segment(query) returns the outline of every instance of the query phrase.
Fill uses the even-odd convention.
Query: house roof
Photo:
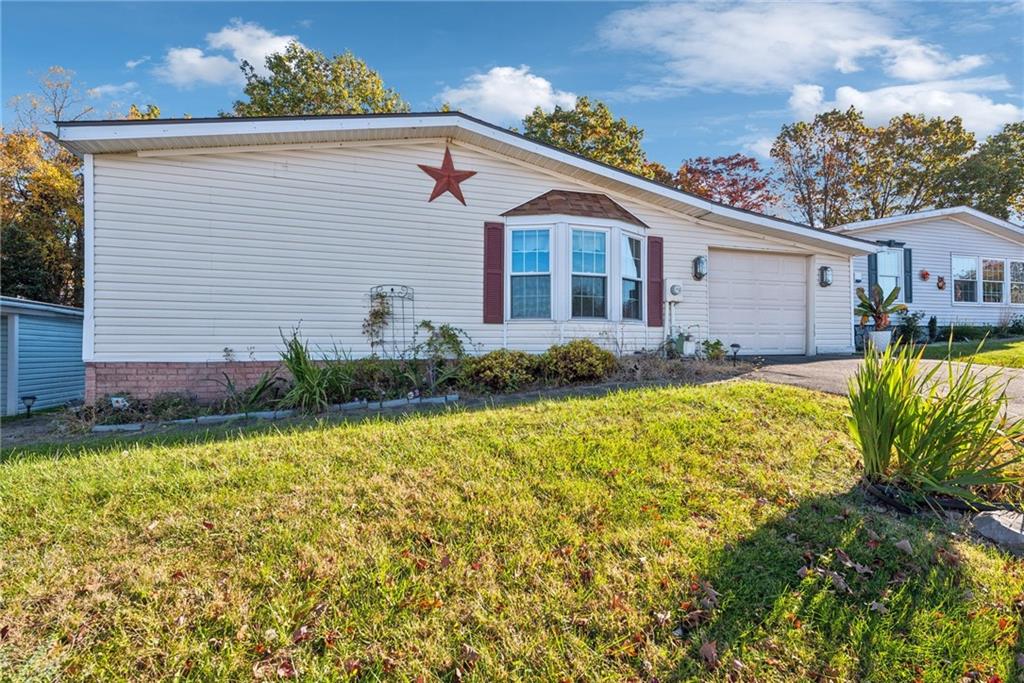
[[[646,228],[646,224],[606,195],[599,193],[593,193],[563,190],[551,190],[501,214],[505,216],[564,215],[609,219],[627,222]]]
[[[845,234],[862,234],[874,230],[941,218],[949,218],[983,230],[988,230],[1013,240],[1024,241],[1024,226],[1001,219],[967,206],[960,206],[947,208],[929,210],[914,213],[849,223],[835,228],[837,232]]]
[[[6,313],[15,312],[33,312],[72,316],[79,317],[83,317],[83,310],[79,308],[7,296],[0,296],[0,312]]]
[[[459,112],[410,113],[240,118],[176,119],[56,122],[58,132],[54,139],[75,154],[135,153],[144,156],[240,151],[241,147],[284,145],[335,147],[400,140],[437,139],[466,144],[544,169],[608,191],[614,191],[692,218],[845,254],[862,254],[876,249],[866,240],[717,203],[655,182],[651,180],[532,139]]]

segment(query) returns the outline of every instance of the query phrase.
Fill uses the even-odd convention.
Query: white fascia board
[[[84,229],[84,268],[83,293],[82,358],[83,362],[92,361],[94,356],[95,320],[94,315],[95,261],[94,246],[95,242],[94,207],[94,155],[86,154],[83,159]]]
[[[1019,234],[1024,236],[1024,227],[1002,219],[986,214],[970,207],[962,206],[925,211],[856,222],[840,226],[836,230],[842,233],[868,231],[881,228],[947,217],[951,218],[970,219]],[[962,221],[972,225],[970,221]]]

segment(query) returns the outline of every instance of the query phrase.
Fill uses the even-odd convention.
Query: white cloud
[[[998,103],[984,94],[1009,90],[1011,86],[1004,77],[980,78],[926,82],[864,90],[848,86],[838,87],[831,102],[825,99],[825,90],[821,85],[800,84],[792,88],[789,104],[795,115],[807,120],[819,112],[834,109],[844,110],[852,106],[863,112],[868,123],[877,125],[905,112],[945,117],[960,116],[966,127],[982,137],[991,134],[1007,123],[1024,118],[1024,108],[1008,103]]]
[[[150,60],[150,56],[146,55],[137,59],[133,59],[125,62],[125,66],[129,69],[134,69],[138,66]]]
[[[229,84],[241,81],[240,63],[244,60],[252,64],[258,73],[266,73],[264,63],[267,56],[276,52],[282,52],[289,43],[298,41],[294,35],[278,35],[255,23],[234,19],[227,26],[206,35],[206,48],[186,47],[176,47],[168,50],[162,62],[155,70],[156,75],[163,80],[182,88],[200,84]]]
[[[749,141],[743,144],[744,149],[763,159],[769,159],[771,155],[771,149],[775,141],[773,137],[764,136]]]
[[[601,39],[611,47],[661,55],[663,62],[659,84],[664,88],[761,92],[788,89],[794,84],[828,71],[850,73],[861,70],[863,60],[876,57],[887,75],[904,80],[940,79],[961,75],[987,62],[981,55],[948,56],[940,48],[915,38],[898,38],[887,20],[874,7],[849,4],[803,3],[742,3],[648,5],[612,13],[600,30]]]
[[[476,74],[469,77],[458,87],[446,87],[435,99],[450,103],[453,107],[495,123],[507,123],[521,119],[538,106],[549,111],[556,106],[573,107],[577,98],[574,93],[555,89],[550,81],[530,72],[530,66],[523,65],[518,67],[506,66],[495,67],[483,74]]]
[[[128,94],[138,90],[138,83],[134,81],[130,81],[120,84],[104,84],[87,90],[87,95],[91,98],[97,98],[116,97]]]

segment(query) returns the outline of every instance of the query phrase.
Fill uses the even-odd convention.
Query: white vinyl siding
[[[416,164],[438,165],[444,151],[444,141],[429,140],[379,146],[228,152],[161,157],[123,154],[95,156],[94,283],[95,361],[221,361],[225,348],[258,359],[277,359],[281,334],[298,324],[313,346],[337,346],[359,357],[370,350],[360,330],[368,309],[368,291],[378,284],[402,284],[415,288],[415,318],[451,323],[465,330],[479,352],[505,346],[537,352],[557,343],[584,336],[622,352],[658,346],[666,331],[629,321],[589,320],[515,320],[503,325],[482,324],[483,223],[500,219],[502,213],[552,189],[603,191],[651,227],[637,232],[664,238],[664,278],[683,282],[683,301],[672,310],[677,331],[695,323],[706,336],[709,320],[707,281],[692,280],[691,261],[712,247],[811,254],[809,247],[700,221],[458,143],[450,147],[456,167],[478,172],[463,184],[467,207],[447,195],[427,203],[434,182]],[[849,257],[818,254],[815,258],[834,266],[836,283],[813,301],[817,342],[833,350],[851,349],[849,302],[833,298],[849,277]]]
[[[1024,287],[1017,288],[1020,293],[1017,303],[1011,300],[1012,291],[1005,294],[1001,303],[982,302],[981,259],[1003,259],[1006,263],[1007,282],[1012,274],[1011,261],[1024,261],[1024,244],[1008,239],[969,225],[952,217],[938,217],[930,219],[856,232],[851,235],[864,239],[884,241],[893,240],[912,250],[912,301],[907,305],[911,311],[922,311],[926,317],[935,315],[940,325],[952,323],[975,324],[998,324],[1006,318],[1024,314]],[[975,273],[971,278],[975,284],[961,287],[961,296],[957,297],[955,272],[971,263]],[[867,257],[854,258],[854,270],[862,279],[854,286],[867,287]],[[938,277],[944,278],[945,289],[938,289]],[[930,277],[927,281],[921,279],[921,271],[927,271]],[[965,262],[957,262],[956,257],[967,257]]]

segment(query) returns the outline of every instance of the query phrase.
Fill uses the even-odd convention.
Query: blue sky
[[[239,59],[260,60],[292,39],[331,55],[349,48],[381,73],[418,111],[436,109],[443,100],[496,123],[512,124],[533,106],[571,105],[577,95],[604,98],[614,110],[645,129],[647,154],[673,168],[686,157],[744,152],[763,155],[781,124],[836,106],[858,106],[877,124],[904,110],[943,116],[960,115],[981,138],[1024,116],[1024,3],[800,3],[719,2],[715,4],[535,3],[132,3],[2,3],[2,82],[5,122],[11,121],[10,96],[33,90],[36,77],[52,64],[73,69],[99,116],[125,111],[130,103],[157,103],[165,116],[208,116],[229,108],[240,92]]]

